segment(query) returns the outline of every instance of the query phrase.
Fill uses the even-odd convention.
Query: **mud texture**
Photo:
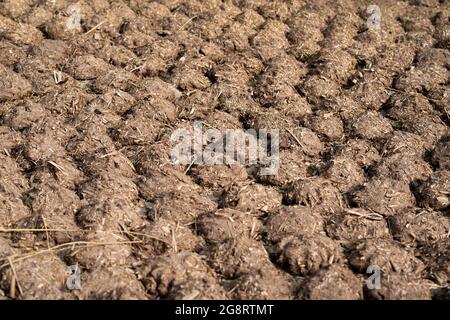
[[[0,299],[448,299],[450,275],[450,27],[450,2],[446,0],[378,0],[382,22],[380,30],[368,30],[366,8],[374,1],[332,0],[241,1],[237,0],[97,0],[87,1],[5,0],[0,2]],[[258,165],[179,165],[171,162],[171,134],[178,129],[192,130],[193,121],[202,121],[206,129],[280,129],[280,168],[275,176],[261,176]],[[364,285],[369,265],[379,265],[382,274],[381,289],[371,290]],[[78,265],[81,272],[81,290],[67,288],[68,266]],[[80,13],[79,26],[76,22],[76,4]]]

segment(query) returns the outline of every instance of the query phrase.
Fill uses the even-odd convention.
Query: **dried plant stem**
[[[139,241],[128,241],[106,242],[84,241],[78,241],[70,242],[54,246],[50,248],[42,250],[35,251],[30,253],[22,254],[15,254],[5,258],[0,259],[0,261],[5,260],[9,260],[9,263],[4,264],[0,265],[0,269],[9,265],[11,265],[11,262],[15,263],[32,257],[54,251],[58,251],[68,247],[74,246],[85,245],[86,247],[97,246],[119,245],[130,244],[143,243],[140,239]]]
[[[83,230],[71,229],[45,228],[36,228],[32,229],[24,228],[13,228],[11,229],[0,229],[0,233],[4,233],[23,232],[46,232],[44,233],[51,232],[77,232],[84,233],[88,231]]]
[[[11,283],[10,294],[14,299],[15,295],[15,288],[17,284],[17,286],[20,294],[23,295],[23,291],[18,278],[14,265],[10,257],[8,257],[8,261],[10,266],[13,273],[13,277]]]

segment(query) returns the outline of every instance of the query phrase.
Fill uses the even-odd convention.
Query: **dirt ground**
[[[0,299],[450,299],[450,19],[449,0],[341,0],[246,0],[112,0],[5,0],[0,2]],[[197,120],[217,129],[280,129],[280,169],[275,176],[260,176],[258,166],[176,165],[170,159],[172,131],[190,127]],[[382,273],[381,289],[369,290],[364,283],[368,265],[378,265]],[[376,3],[381,9],[381,30],[368,30],[366,7]],[[71,265],[78,265],[81,271],[81,289],[69,290],[66,285]],[[82,19],[76,23],[76,4]]]

